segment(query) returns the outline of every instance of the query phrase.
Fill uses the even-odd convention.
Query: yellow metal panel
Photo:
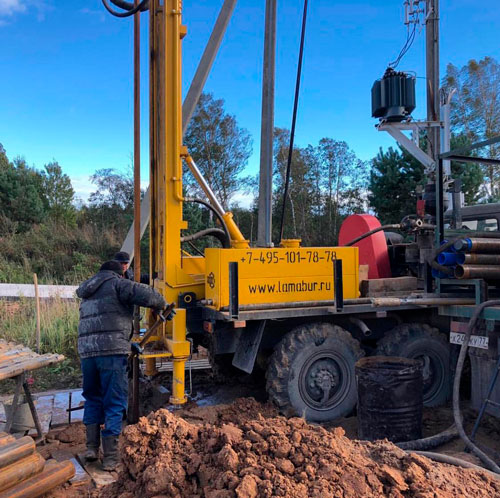
[[[247,304],[329,300],[334,299],[333,268],[335,259],[341,259],[343,263],[343,283],[344,299],[357,298],[359,294],[359,278],[358,247],[330,247],[324,248],[314,247],[302,248],[250,249],[209,249],[205,251],[207,277],[205,287],[206,298],[212,300],[215,308],[220,309],[229,306],[229,262],[238,262],[238,275],[239,303],[243,305]]]

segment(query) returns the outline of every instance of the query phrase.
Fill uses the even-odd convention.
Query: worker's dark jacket
[[[129,340],[131,332],[134,305],[160,309],[165,308],[166,302],[160,294],[148,286],[122,278],[112,271],[99,271],[96,275],[81,284],[75,293],[82,299],[80,307],[80,319],[78,331],[78,353],[82,359],[92,357],[109,355],[126,354],[130,353],[130,344]]]
[[[128,268],[124,273],[124,278],[129,280],[134,281],[134,271],[132,268]],[[140,283],[146,284],[150,284],[150,279],[149,274],[141,274],[140,277]]]

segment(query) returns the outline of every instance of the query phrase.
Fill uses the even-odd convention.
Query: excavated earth
[[[164,497],[248,498],[281,496],[292,497],[426,497],[489,497],[500,496],[500,482],[485,472],[466,469],[437,463],[415,454],[408,454],[387,441],[367,442],[348,439],[342,428],[326,429],[320,426],[308,424],[301,418],[287,419],[278,415],[270,405],[263,405],[250,398],[242,398],[231,404],[213,407],[193,407],[174,414],[163,408],[140,419],[138,424],[126,427],[120,441],[123,469],[115,483],[99,491],[99,496],[107,498]]]

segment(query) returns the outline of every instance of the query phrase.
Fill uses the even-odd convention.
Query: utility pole
[[[439,89],[440,85],[439,64],[439,0],[426,0],[426,68],[427,90],[427,121],[437,123],[440,121],[440,100]],[[440,152],[440,130],[439,126],[429,126],[428,131],[428,154],[434,159],[436,166],[438,161],[438,156]]]
[[[262,247],[272,247],[272,189],[273,167],[273,149],[274,115],[275,71],[276,31],[276,0],[266,0],[265,31],[263,67],[262,102],[261,146],[260,165],[259,192],[258,229],[257,246]]]

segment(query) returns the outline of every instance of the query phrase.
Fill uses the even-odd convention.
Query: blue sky
[[[55,158],[70,176],[79,195],[84,198],[92,188],[87,178],[97,169],[109,167],[125,171],[131,160],[133,131],[132,116],[132,20],[111,17],[97,0],[0,0],[0,140],[10,158],[21,154],[32,165],[40,167]],[[382,148],[395,144],[390,137],[376,131],[371,116],[370,91],[373,81],[382,75],[388,62],[396,57],[405,39],[402,0],[310,0],[296,140],[297,145],[315,144],[323,137],[345,140],[361,159],[369,160]],[[239,0],[233,17],[205,89],[226,101],[226,109],[252,134],[254,151],[247,168],[249,174],[257,173],[259,160],[262,55],[265,0]],[[448,62],[461,66],[471,59],[488,55],[500,59],[498,37],[500,14],[497,0],[441,0],[441,73]],[[290,127],[297,56],[303,0],[278,0],[276,126]],[[184,92],[188,87],[223,0],[184,0],[184,22],[189,28],[184,43]],[[147,182],[148,169],[147,90],[147,15],[142,15],[143,89],[142,106],[143,117],[142,145],[143,180]],[[416,71],[418,76],[425,76],[423,30],[398,68]],[[417,109],[413,116],[423,118],[425,114],[424,79],[417,79]]]

